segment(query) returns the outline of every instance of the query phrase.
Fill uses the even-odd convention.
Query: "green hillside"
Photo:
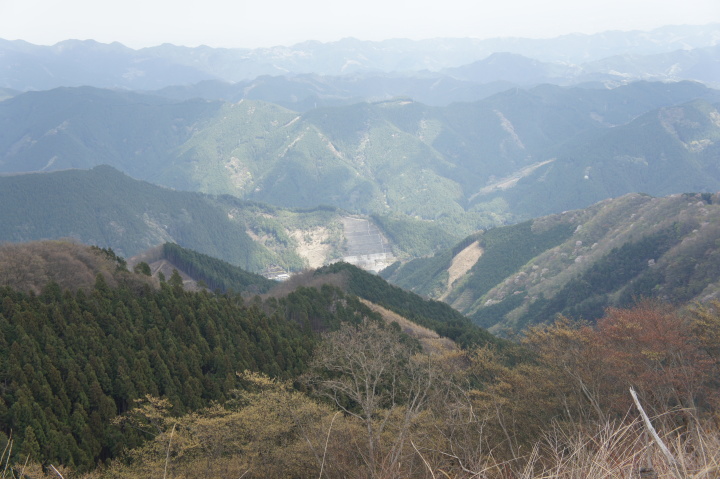
[[[716,168],[718,92],[691,82],[665,83],[638,82],[611,89],[569,88],[545,85],[529,89],[512,89],[475,102],[433,108],[405,98],[370,103],[314,108],[301,113],[255,99],[237,102],[175,101],[150,95],[85,88],[69,88],[21,94],[0,103],[0,172],[46,171],[108,164],[136,178],[179,189],[234,196],[287,208],[314,208],[325,205],[375,217],[394,239],[398,257],[427,255],[456,243],[474,231],[586,206],[603,199],[637,191],[658,195],[691,191],[716,191],[720,186],[720,171]],[[285,258],[285,265],[297,261]]]
[[[339,212],[332,208],[293,211],[242,201],[233,197],[214,197],[197,193],[176,191],[132,179],[110,167],[102,166],[87,171],[77,170],[0,177],[0,201],[4,205],[0,214],[0,241],[20,242],[42,239],[73,238],[80,242],[112,248],[122,256],[131,257],[157,245],[172,242],[258,273],[272,264],[287,270],[299,270],[308,266],[307,260],[298,254],[297,249],[304,235],[320,231],[327,242],[326,253],[329,258],[341,257],[342,231]]]
[[[173,268],[188,276],[211,291],[227,292],[266,293],[278,283],[261,275],[247,271],[222,260],[180,246],[174,243],[166,243],[133,258],[134,268],[138,268],[141,262],[151,267],[145,273],[154,276],[160,276],[153,271],[152,264],[160,262],[166,262]]]
[[[247,234],[244,227],[229,220],[224,212],[211,203],[210,199],[196,193],[172,191],[143,182],[136,181],[109,167],[96,167],[89,171],[71,170],[53,173],[0,177],[0,201],[4,206],[1,213],[3,227],[0,233],[0,240],[18,242],[40,239],[73,238],[84,243],[114,248],[121,256],[131,256],[158,244],[170,241],[219,257],[250,270],[262,269],[272,254],[253,241]]]
[[[346,290],[350,293],[382,306],[420,325],[433,330],[442,336],[450,338],[464,347],[470,347],[481,344],[492,344],[501,347],[509,345],[474,325],[469,319],[444,303],[427,299],[392,285],[380,277],[369,273],[346,263],[336,263],[317,270],[314,275],[321,275],[340,274],[344,280]]]
[[[382,275],[392,282],[410,290],[446,301],[481,325],[496,331],[506,328],[519,329],[534,324],[552,321],[557,314],[592,320],[599,318],[608,306],[627,307],[642,297],[655,297],[676,304],[717,299],[720,294],[720,252],[718,248],[720,216],[720,204],[717,194],[684,194],[658,198],[635,194],[601,202],[589,208],[540,218],[516,225],[497,228],[469,237],[453,249],[443,251],[430,258],[417,259],[406,264],[389,268]],[[472,247],[482,247],[460,277],[448,285],[449,272],[465,250]]]

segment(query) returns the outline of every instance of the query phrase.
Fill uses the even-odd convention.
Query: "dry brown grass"
[[[430,354],[441,354],[458,350],[457,344],[449,338],[442,337],[434,331],[413,322],[402,316],[383,307],[361,298],[361,301],[372,310],[380,314],[385,322],[389,324],[395,322],[399,325],[402,331],[420,342],[424,352]]]
[[[677,461],[677,469],[672,467],[660,450],[647,435],[640,419],[633,420],[627,419],[619,422],[608,422],[587,427],[578,427],[571,430],[558,425],[547,431],[542,440],[527,454],[512,461],[496,462],[489,457],[478,470],[455,475],[439,472],[434,477],[493,479],[699,479],[720,478],[720,431],[714,426],[707,428],[697,427],[694,432],[686,434],[671,431],[663,435],[663,440]]]

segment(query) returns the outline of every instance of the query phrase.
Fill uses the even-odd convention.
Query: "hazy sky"
[[[720,22],[720,0],[363,0],[234,0],[0,0],[0,38],[49,45],[65,39],[93,39],[106,43],[117,41],[134,48],[169,43],[190,46],[204,44],[215,47],[255,47],[292,44],[306,40],[334,41],[347,36],[369,41],[396,38],[474,37],[479,38],[518,36],[536,38],[551,37],[568,33],[594,33],[606,30],[647,30],[667,24],[688,24],[699,25]]]

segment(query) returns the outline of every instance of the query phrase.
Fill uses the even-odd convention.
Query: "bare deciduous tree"
[[[317,392],[330,398],[348,415],[360,421],[366,433],[365,444],[359,451],[367,468],[369,476],[375,478],[393,474],[397,469],[404,455],[409,449],[409,436],[412,424],[424,409],[437,376],[437,371],[430,356],[416,354],[412,346],[402,340],[402,332],[367,320],[358,326],[345,324],[337,331],[327,334],[315,354],[307,380]]]

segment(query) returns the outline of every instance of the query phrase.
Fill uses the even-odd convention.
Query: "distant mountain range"
[[[402,255],[429,255],[439,247],[448,246],[476,230],[589,205],[606,198],[637,191],[659,196],[689,191],[710,192],[720,189],[718,154],[720,93],[697,83],[638,82],[608,90],[544,85],[529,89],[514,88],[476,102],[432,107],[406,99],[311,109],[302,113],[261,101],[228,102],[197,100],[176,101],[154,95],[89,88],[64,88],[43,92],[27,92],[0,103],[0,173],[51,171],[108,164],[138,179],[178,189],[233,196],[287,208],[313,208],[324,204],[357,214],[373,215]]]
[[[403,97],[434,106],[445,106],[451,103],[477,101],[513,87],[525,88],[543,84],[592,88],[609,88],[640,80],[649,81],[676,81],[689,80],[703,83],[714,88],[720,88],[720,45],[651,55],[624,54],[582,64],[572,64],[565,62],[543,62],[517,54],[504,52],[494,53],[483,59],[472,63],[435,72],[388,72],[364,71],[338,76],[320,75],[313,73],[285,75],[265,75],[232,83],[219,80],[210,80],[192,84],[170,86],[154,92],[159,95],[181,100],[196,98],[231,101],[250,99],[272,102],[294,110],[305,111],[322,106],[339,106],[365,101],[373,102]]]
[[[247,82],[261,76],[289,76],[313,74],[328,78],[331,89],[338,90],[333,84],[344,84],[346,98],[357,98],[362,91],[351,88],[353,80],[358,79],[360,89],[369,87],[368,77],[377,77],[376,88],[363,98],[380,98],[382,94],[401,95],[402,86],[388,82],[384,75],[393,72],[414,84],[422,84],[422,77],[433,77],[433,83],[425,88],[445,88],[439,82],[451,82],[457,75],[467,82],[462,88],[472,90],[472,85],[496,82],[515,82],[522,86],[540,83],[575,84],[589,81],[624,82],[640,79],[653,80],[697,80],[717,86],[719,24],[704,26],[668,26],[645,32],[606,32],[593,35],[572,34],[550,39],[505,38],[484,40],[460,39],[361,41],[350,38],[331,43],[307,42],[292,46],[250,50],[202,47],[190,48],[166,44],[156,47],[133,50],[118,43],[104,44],[93,41],[68,40],[52,46],[40,46],[21,41],[0,40],[0,87],[24,91],[49,89],[61,86],[90,86],[139,90],[155,90],[174,85],[190,85],[209,80],[228,82]],[[359,74],[341,80],[332,77]],[[416,99],[427,101],[426,93]],[[482,74],[468,74],[481,68]],[[417,93],[417,86],[407,89]],[[497,53],[513,54],[498,57]]]

